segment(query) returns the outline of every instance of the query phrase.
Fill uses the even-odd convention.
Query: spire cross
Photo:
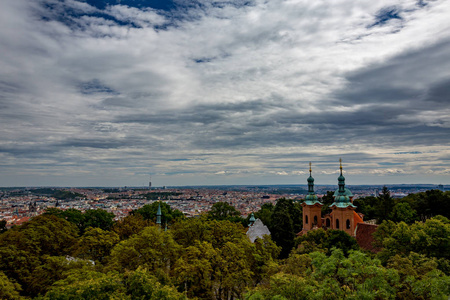
[[[311,175],[312,170],[311,167],[311,162],[309,162],[309,165],[310,169],[309,167],[310,177]]]
[[[342,176],[342,159],[341,158],[339,159],[340,163],[340,173]]]

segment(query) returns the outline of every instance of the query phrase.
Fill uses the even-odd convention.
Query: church
[[[364,223],[362,216],[355,212],[356,207],[353,203],[353,195],[349,189],[345,187],[345,178],[342,171],[342,160],[340,160],[340,175],[338,178],[338,188],[334,194],[334,201],[330,207],[333,212],[322,216],[321,209],[323,205],[319,200],[314,191],[314,179],[312,176],[311,162],[309,171],[311,176],[307,179],[308,185],[308,193],[302,205],[303,209],[303,226],[302,231],[297,234],[299,235],[305,234],[309,231],[319,228],[341,230],[356,238],[359,245],[364,248],[372,251],[372,234],[376,229],[376,225]]]

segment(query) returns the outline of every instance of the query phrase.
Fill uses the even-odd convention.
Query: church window
[[[330,227],[331,226],[330,221],[331,220],[327,218],[326,221],[326,227]]]
[[[350,221],[348,218],[346,221],[346,228],[349,229],[350,229]]]
[[[314,216],[314,223],[312,224],[317,224],[318,223],[318,219],[317,216]]]
[[[339,221],[337,218],[336,223],[336,229],[339,229]]]
[[[305,215],[305,224],[308,224],[308,217],[309,216]]]

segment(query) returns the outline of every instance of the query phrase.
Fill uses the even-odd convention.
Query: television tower
[[[150,175],[149,188],[150,191],[152,187],[151,177]]]

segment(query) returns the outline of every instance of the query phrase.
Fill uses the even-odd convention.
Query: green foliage
[[[178,196],[182,194],[183,193],[175,192],[152,192],[142,195],[148,200],[167,200],[171,197],[169,196]]]
[[[356,199],[353,202],[354,205],[357,206],[357,211],[363,214],[364,216],[364,220],[371,220],[376,218],[376,208],[378,200],[378,197],[369,196],[368,197],[364,197]]]
[[[126,240],[122,241],[112,249],[109,261],[109,269],[120,271],[123,270],[134,270],[141,266],[156,274],[161,278],[166,278],[169,274],[170,270],[166,267],[175,262],[180,250],[180,246],[173,239],[171,232],[162,230],[155,226],[150,226]]]
[[[379,195],[377,199],[378,201],[375,207],[375,213],[378,225],[379,224],[380,224],[385,220],[389,220],[389,217],[392,211],[395,204],[394,199],[390,196],[390,192],[388,188],[384,186],[381,193]]]
[[[400,202],[396,204],[395,205],[391,213],[389,219],[395,222],[404,222],[408,224],[410,224],[418,220],[417,214],[415,210],[411,208],[410,204],[406,202]]]
[[[439,216],[429,219],[425,222],[417,222],[411,225],[401,222],[396,224],[390,221],[382,223],[374,234],[377,243],[383,247],[382,251],[378,255],[384,263],[392,256],[399,255],[407,256],[412,252],[426,255],[428,257],[434,257],[440,259],[444,259],[448,260],[450,257],[450,223],[448,219],[442,216]]]
[[[340,249],[334,249],[329,257],[320,251],[301,255],[297,254],[291,255],[287,262],[292,263],[299,267],[299,270],[290,266],[283,269],[289,273],[281,272],[271,277],[270,285],[259,287],[245,295],[245,299],[348,299],[394,299],[399,276],[395,270],[387,269],[382,266],[379,260],[371,258],[359,251],[352,251],[346,259]]]
[[[156,218],[157,210],[159,205],[161,206],[162,224],[170,224],[176,220],[180,220],[185,218],[183,213],[179,210],[173,209],[166,203],[157,201],[151,204],[147,204],[140,208],[131,212],[130,215],[140,215],[145,219],[143,220],[148,220],[156,223]]]
[[[38,195],[42,195],[51,196],[55,198],[60,200],[67,199],[74,199],[78,197],[82,198],[86,197],[82,194],[76,193],[65,190],[49,188],[36,188],[38,189],[33,189],[29,191],[32,193]]]
[[[211,210],[207,213],[208,218],[212,220],[228,220],[234,222],[242,222],[242,218],[239,216],[242,214],[231,205],[226,202],[218,202],[212,205]]]
[[[78,240],[74,247],[73,254],[74,255],[83,259],[88,259],[98,261],[103,263],[109,255],[111,250],[119,241],[119,236],[114,232],[102,230],[101,228],[96,228],[90,227]]]
[[[74,299],[80,300],[85,299],[130,299],[167,300],[176,300],[187,299],[184,295],[177,292],[175,288],[171,286],[163,285],[145,269],[139,268],[135,271],[131,271],[121,274],[114,272],[105,274],[100,272],[90,271],[75,272],[63,280],[56,282],[52,289],[41,299],[59,299],[63,300]]]
[[[334,201],[334,191],[327,191],[327,192],[321,199],[321,201],[323,205],[321,209],[322,214],[327,214],[331,213],[331,209],[329,208]]]
[[[308,233],[300,236],[295,240],[295,244],[299,247],[294,251],[297,253],[309,253],[315,251],[320,251],[325,253],[330,256],[333,248],[341,249],[346,257],[351,250],[358,250],[360,246],[358,246],[355,238],[350,236],[346,232],[339,230],[325,230],[320,228],[318,229],[309,231]]]
[[[19,284],[9,279],[4,273],[0,271],[0,299],[11,300],[16,299],[20,299],[22,298],[19,293],[21,290],[21,288]]]
[[[146,227],[153,224],[148,220],[144,220],[143,216],[139,214],[134,215],[129,215],[119,221],[115,223],[112,230],[119,236],[120,240],[123,240],[128,238],[135,234],[139,233],[141,231]]]
[[[6,224],[7,226],[7,221],[5,220],[0,220],[0,234],[6,231],[7,231]]]
[[[110,213],[102,209],[96,209],[94,210],[87,210],[84,214],[84,229],[87,229],[89,227],[99,228],[105,230],[110,230],[114,223],[114,217],[115,217],[113,213]]]
[[[428,191],[408,195],[402,199],[402,201],[408,202],[412,208],[416,211],[420,219],[424,221],[428,218],[438,215],[442,215],[445,217],[450,218],[450,191],[443,192],[439,190],[430,190]]]
[[[19,249],[37,255],[64,255],[70,253],[70,248],[73,244],[78,236],[78,231],[74,225],[60,218],[50,215],[42,215],[36,217],[19,227],[9,230],[0,236],[0,247],[10,245],[14,245]]]
[[[274,208],[274,205],[271,203],[264,203],[259,211],[254,214],[255,218],[255,219],[259,219],[269,228],[273,227],[272,226],[272,216]]]
[[[273,210],[270,230],[272,238],[281,249],[280,258],[286,258],[294,246],[294,239],[297,233],[301,231],[302,225],[302,209],[299,203],[294,203],[292,200],[283,198],[278,200]]]
[[[76,209],[71,208],[66,210],[62,210],[54,208],[48,208],[44,214],[45,215],[52,215],[66,220],[76,225],[82,234],[88,227],[100,228],[104,230],[109,230],[113,226],[114,222],[114,214],[101,209],[88,210],[84,213]]]

